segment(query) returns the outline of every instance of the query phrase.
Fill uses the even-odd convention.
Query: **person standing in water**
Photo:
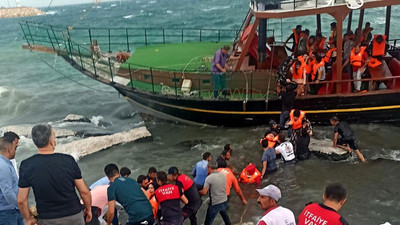
[[[349,126],[346,122],[340,122],[338,118],[339,117],[333,116],[330,120],[331,125],[334,126],[334,130],[333,145],[334,148],[338,147],[343,149],[349,152],[354,151],[360,160],[361,162],[365,162],[365,159],[363,155],[358,148],[356,139],[355,135]],[[338,138],[338,137],[340,133],[341,138]]]

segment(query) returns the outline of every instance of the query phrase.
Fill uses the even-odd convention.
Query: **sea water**
[[[85,181],[89,184],[102,177],[104,166],[109,163],[117,163],[120,167],[125,166],[131,169],[133,178],[145,173],[150,166],[166,171],[170,166],[177,166],[182,173],[190,174],[194,164],[201,159],[201,154],[206,151],[211,151],[215,160],[226,143],[231,143],[234,149],[230,162],[239,171],[252,161],[261,170],[261,150],[258,141],[263,134],[265,127],[227,128],[195,127],[152,119],[144,121],[136,110],[112,88],[84,76],[61,59],[53,55],[30,52],[21,48],[24,41],[18,22],[26,20],[47,23],[54,25],[78,27],[110,27],[205,28],[238,29],[248,9],[248,0],[163,0],[141,1],[101,2],[98,8],[91,4],[41,8],[48,13],[41,17],[0,19],[0,127],[9,125],[47,123],[67,129],[85,130],[89,133],[113,133],[127,130],[146,124],[153,136],[153,141],[141,143],[129,143],[111,148],[80,159],[79,164]],[[400,190],[400,128],[388,125],[351,125],[357,136],[360,148],[367,159],[367,163],[361,164],[354,155],[346,161],[334,162],[322,160],[312,156],[310,160],[287,166],[280,163],[277,172],[263,180],[261,187],[273,183],[282,189],[281,205],[291,209],[297,216],[307,202],[321,202],[324,187],[330,182],[342,182],[348,189],[348,199],[340,212],[352,224],[381,224],[387,221],[393,224],[400,224]],[[243,206],[233,190],[228,211],[233,223],[243,222],[256,224],[264,212],[257,205],[256,200],[257,194],[252,185],[240,185],[250,204]],[[268,29],[276,29],[275,34],[277,40],[284,40],[298,23],[314,32],[315,26],[315,16],[281,20],[268,20]],[[384,33],[385,9],[366,10],[364,21],[370,21],[375,33]],[[36,150],[31,139],[22,137],[17,154],[18,162],[34,154]],[[69,113],[80,114],[92,119],[92,124],[66,124],[61,121]],[[400,29],[397,25],[400,20],[399,7],[392,7],[391,39],[400,38]],[[314,127],[315,137],[323,140],[332,136],[333,127]],[[322,15],[322,29],[325,36],[329,35],[330,16]],[[198,214],[199,223],[203,223],[207,201],[206,197],[204,203]],[[357,24],[358,12],[353,13],[353,31]],[[67,143],[77,138],[58,139],[59,143]],[[221,224],[222,220],[218,216],[215,224]],[[44,63],[56,68],[57,72]]]

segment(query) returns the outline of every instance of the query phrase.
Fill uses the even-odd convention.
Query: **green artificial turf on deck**
[[[131,68],[137,69],[142,68],[152,68],[160,70],[168,70],[181,71],[185,69],[185,71],[210,71],[211,63],[214,55],[216,51],[225,45],[230,45],[230,42],[203,42],[197,43],[192,43],[167,44],[147,46],[137,48],[128,60],[121,66],[128,69],[128,64],[131,64]]]

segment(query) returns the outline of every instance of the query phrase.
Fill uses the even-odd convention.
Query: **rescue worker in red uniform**
[[[339,225],[348,225],[348,223],[338,212],[346,201],[346,189],[340,184],[331,184],[326,187],[325,192],[323,195],[323,204],[314,203],[307,205],[303,210],[299,216],[299,220],[298,225],[318,224]]]
[[[188,205],[188,200],[182,192],[182,189],[175,185],[167,183],[167,174],[162,171],[158,171],[156,177],[159,188],[155,191],[155,195],[157,200],[160,204],[162,217],[161,225],[182,224],[183,218],[182,211],[180,207],[180,201]]]
[[[197,225],[197,220],[196,216],[197,212],[201,205],[201,198],[197,188],[195,184],[188,176],[184,174],[180,174],[178,168],[176,167],[170,167],[168,170],[168,180],[175,183],[183,192],[187,199],[188,199],[188,203],[182,208],[182,211],[185,221],[188,217],[191,225]]]

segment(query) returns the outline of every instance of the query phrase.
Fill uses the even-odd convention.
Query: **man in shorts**
[[[339,118],[335,116],[330,119],[330,121],[331,125],[335,127],[334,130],[333,146],[334,148],[338,147],[343,149],[349,152],[354,151],[360,160],[361,162],[365,162],[365,159],[363,155],[358,148],[356,138],[353,132],[349,126],[346,122],[339,122]],[[339,133],[340,134],[340,138],[338,138]]]

